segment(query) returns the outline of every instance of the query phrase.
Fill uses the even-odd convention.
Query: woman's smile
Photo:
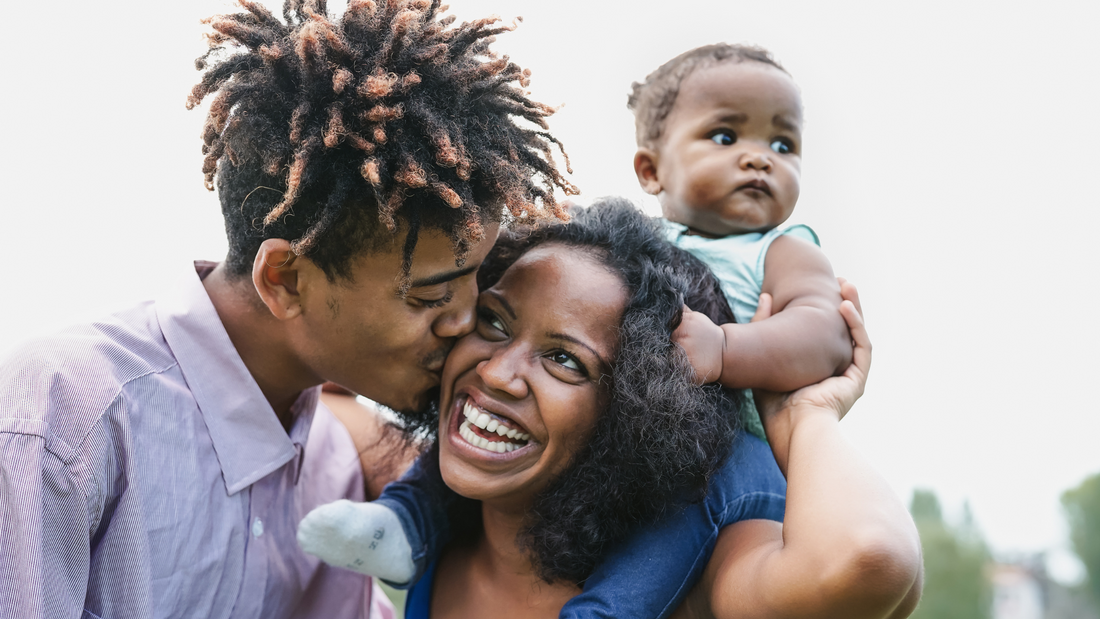
[[[508,416],[503,412],[496,412],[478,405],[470,395],[457,397],[452,412],[450,430],[447,434],[448,440],[455,442],[458,448],[463,449],[472,457],[483,457],[490,460],[497,460],[521,457],[528,447],[535,447],[530,434],[523,425]]]

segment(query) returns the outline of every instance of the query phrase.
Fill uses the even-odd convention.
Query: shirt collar
[[[188,277],[168,295],[156,302],[156,312],[161,329],[191,391],[208,429],[222,472],[228,494],[233,495],[274,471],[294,458],[297,452],[295,444],[304,448],[319,396],[319,388],[304,390],[289,411],[295,422],[288,437],[277,416],[236,351],[202,283],[202,278],[214,268],[214,263],[196,261]]]

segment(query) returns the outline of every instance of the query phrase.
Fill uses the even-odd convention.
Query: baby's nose
[[[749,168],[762,171],[770,170],[771,164],[770,159],[763,153],[755,149],[745,152],[741,159],[741,164],[743,168]]]

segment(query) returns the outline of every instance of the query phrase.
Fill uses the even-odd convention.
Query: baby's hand
[[[695,372],[697,385],[719,381],[722,375],[723,361],[726,345],[725,329],[711,321],[706,315],[692,310],[684,305],[681,323],[671,336],[673,342],[680,345],[684,349]],[[772,314],[772,298],[770,294],[764,293],[760,295],[757,309],[751,321],[756,322],[769,318]],[[736,325],[726,325],[731,328]]]
[[[723,364],[723,354],[725,346],[725,335],[721,327],[712,322],[705,314],[693,311],[685,305],[681,322],[672,335],[672,341],[683,348],[694,370],[697,384],[704,384],[716,381],[721,377]]]

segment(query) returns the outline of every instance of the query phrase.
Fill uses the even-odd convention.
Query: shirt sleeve
[[[87,589],[90,554],[90,521],[87,496],[80,479],[78,459],[74,451],[50,433],[47,422],[33,419],[0,418],[0,619],[28,619],[81,618]]]

